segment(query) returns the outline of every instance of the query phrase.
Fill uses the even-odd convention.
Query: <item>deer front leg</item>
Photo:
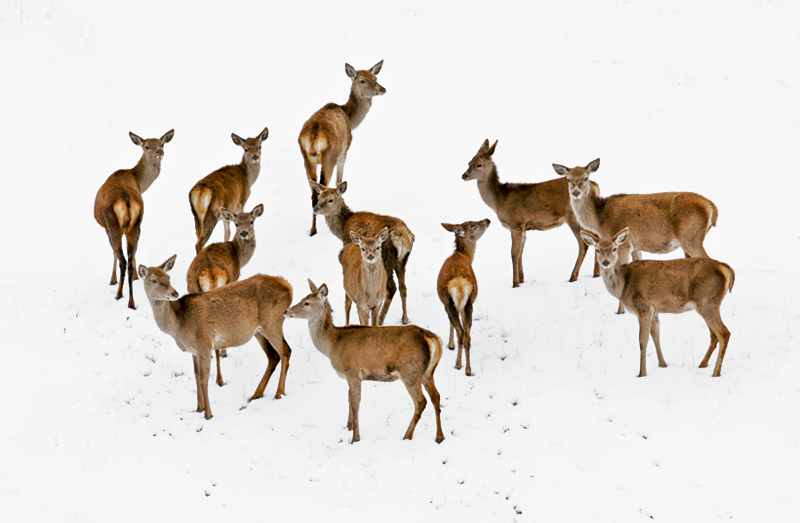
[[[511,254],[513,273],[513,287],[516,288],[524,281],[523,275],[521,273],[521,256],[523,248],[523,235],[521,230],[513,229],[511,232],[512,243]]]
[[[658,314],[654,313],[653,318],[651,324],[651,329],[650,333],[656,347],[656,350],[659,363],[659,367],[666,368],[667,366],[662,354],[660,342],[660,324]]]
[[[638,377],[646,377],[646,349],[650,335],[652,319],[654,312],[653,310],[637,310],[639,325],[640,364],[640,371]]]
[[[352,444],[360,440],[360,436],[358,418],[361,394],[361,381],[357,379],[348,379],[349,391],[349,407],[350,405],[349,415],[348,428],[352,429],[353,433]]]

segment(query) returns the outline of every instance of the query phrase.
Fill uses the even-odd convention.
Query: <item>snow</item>
[[[796,517],[800,434],[797,334],[799,281],[794,265],[800,234],[795,218],[800,74],[792,61],[800,39],[798,4],[789,0],[720,2],[615,0],[546,2],[359,2],[117,2],[7,0],[0,5],[0,62],[2,68],[0,144],[6,195],[0,218],[17,240],[4,241],[0,301],[5,371],[0,387],[5,413],[0,439],[0,521],[264,520],[268,519],[422,521],[786,521]],[[454,368],[455,353],[446,350],[436,373],[446,440],[438,446],[430,403],[411,442],[401,440],[414,408],[402,384],[364,383],[360,415],[362,442],[349,445],[346,384],[311,343],[305,321],[286,320],[285,335],[293,350],[285,398],[273,400],[277,375],[261,399],[248,403],[267,362],[255,341],[233,350],[223,364],[225,387],[209,386],[214,418],[208,422],[197,412],[191,360],[156,326],[140,281],[133,286],[138,309],[129,311],[107,283],[112,256],[104,232],[91,217],[94,195],[109,173],[134,165],[140,154],[126,133],[155,138],[174,128],[159,178],[145,194],[145,216],[137,260],[153,266],[178,253],[172,284],[183,292],[195,240],[187,193],[194,183],[214,169],[242,158],[229,133],[250,137],[269,126],[261,173],[247,208],[263,202],[266,214],[256,223],[258,246],[242,277],[259,272],[283,276],[293,285],[295,301],[307,294],[306,278],[329,285],[336,323],[344,321],[338,241],[321,221],[319,235],[310,238],[309,193],[296,140],[302,123],[325,102],[345,102],[349,86],[343,63],[365,69],[384,59],[379,81],[387,90],[355,133],[345,170],[349,206],[401,217],[417,237],[408,267],[409,317],[447,340],[448,322],[435,291],[436,274],[452,248],[452,236],[438,224],[490,218],[494,222],[479,242],[474,265],[480,287],[473,330],[473,378]],[[708,252],[736,269],[736,285],[723,304],[721,316],[733,334],[720,379],[697,367],[707,347],[708,329],[695,313],[662,317],[661,335],[668,368],[659,369],[651,343],[646,378],[638,379],[637,323],[633,315],[615,316],[616,303],[585,261],[578,282],[566,283],[578,248],[567,228],[529,233],[524,259],[526,284],[511,289],[510,236],[479,196],[475,184],[459,178],[485,138],[500,141],[495,158],[502,181],[532,182],[555,178],[551,163],[573,166],[603,158],[596,177],[603,194],[688,190],[715,201],[721,214],[705,245]],[[398,294],[386,321],[397,325],[401,314]]]

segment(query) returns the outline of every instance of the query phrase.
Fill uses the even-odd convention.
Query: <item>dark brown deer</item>
[[[204,412],[206,420],[212,417],[208,391],[211,355],[213,350],[244,345],[255,336],[267,356],[268,366],[251,400],[262,397],[271,376],[280,362],[281,372],[275,398],[279,399],[285,392],[285,382],[291,350],[283,336],[283,311],[291,304],[292,288],[284,279],[259,274],[242,281],[231,283],[205,293],[185,295],[181,297],[171,285],[168,273],[174,266],[176,255],[157,267],[139,266],[139,274],[144,280],[144,286],[158,327],[164,332],[172,336],[181,350],[192,354],[197,388],[197,412]]]
[[[309,279],[309,284],[312,292],[284,313],[287,318],[307,319],[312,341],[317,349],[330,359],[332,366],[339,376],[347,380],[349,388],[349,410],[347,428],[353,431],[352,443],[360,440],[358,415],[361,395],[361,384],[363,380],[389,382],[400,379],[406,387],[415,404],[415,412],[404,438],[410,440],[427,403],[422,391],[422,385],[426,389],[435,409],[437,429],[435,441],[440,444],[444,439],[440,416],[440,395],[435,385],[433,375],[442,354],[442,340],[434,333],[413,325],[381,327],[350,326],[341,328],[335,326],[332,321],[330,306],[327,299],[328,290],[325,284],[317,288]]]
[[[94,216],[97,223],[105,229],[114,254],[110,285],[117,285],[116,267],[119,263],[120,276],[116,299],[122,299],[126,270],[128,274],[129,296],[128,308],[136,309],[133,294],[133,280],[137,278],[135,258],[144,210],[142,195],[160,174],[162,160],[164,153],[163,146],[173,138],[175,130],[170,130],[160,138],[143,139],[130,131],[129,135],[134,144],[142,147],[143,153],[138,163],[131,169],[118,170],[107,179],[97,193],[94,206]],[[128,257],[127,262],[122,247],[122,236],[126,237]]]
[[[261,154],[262,144],[268,137],[269,131],[266,127],[257,137],[244,139],[232,133],[231,136],[234,143],[244,149],[243,157],[239,165],[229,165],[211,173],[194,185],[189,194],[190,205],[194,219],[197,238],[196,251],[199,254],[211,236],[218,221],[220,209],[225,208],[236,214],[242,212],[251,192],[251,188],[258,178],[261,170]],[[227,222],[223,220],[224,230],[224,240],[228,241],[230,237],[230,230]]]
[[[343,179],[343,171],[346,158],[352,139],[352,131],[357,128],[364,119],[371,108],[373,97],[383,95],[387,90],[378,83],[376,76],[384,65],[382,60],[368,70],[357,70],[345,63],[346,74],[352,81],[350,96],[347,102],[343,105],[328,103],[312,115],[303,126],[298,139],[307,175],[309,181],[317,181],[318,166],[321,167],[319,182],[327,188],[335,166],[337,171],[336,184],[341,184]],[[312,214],[311,236],[316,235],[316,214]],[[312,190],[312,209],[317,203],[317,192]]]
[[[492,157],[495,151],[497,141],[490,147],[487,139],[469,164],[469,169],[461,176],[465,181],[476,180],[481,197],[485,203],[495,211],[501,224],[510,231],[512,241],[511,254],[513,273],[513,287],[518,287],[524,280],[522,256],[528,230],[548,230],[567,223],[579,244],[579,254],[569,280],[575,282],[588,249],[579,236],[581,227],[571,208],[565,181],[560,178],[538,183],[525,184],[515,183],[501,183]],[[595,262],[594,277],[600,273]],[[599,188],[593,183],[593,191],[599,194]]]
[[[346,245],[351,242],[350,232],[354,232],[360,236],[377,236],[384,227],[389,229],[389,239],[382,244],[382,256],[387,278],[387,293],[379,319],[379,325],[383,324],[394,295],[399,287],[403,310],[402,324],[409,323],[406,304],[407,292],[405,281],[406,267],[415,237],[403,221],[397,218],[366,212],[353,212],[345,203],[342,196],[347,188],[347,182],[343,182],[335,188],[327,188],[311,180],[310,184],[320,197],[314,209],[315,214],[323,215],[332,233]],[[397,275],[398,284],[395,284],[393,273]]]
[[[374,326],[379,326],[379,318],[386,295],[386,272],[382,258],[382,245],[388,237],[389,230],[385,227],[377,237],[370,236],[362,237],[351,231],[350,236],[353,243],[345,245],[339,255],[339,259],[343,269],[343,285],[346,293],[345,304],[346,325],[350,325],[349,319],[352,302],[356,303],[359,320],[361,325],[366,326],[370,324]]]
[[[623,265],[620,255],[623,246],[629,239],[629,230],[627,226],[612,237],[601,237],[590,231],[582,231],[581,236],[587,244],[595,247],[605,285],[608,290],[626,309],[637,315],[639,323],[640,366],[639,378],[646,376],[646,349],[649,337],[653,338],[660,367],[667,366],[662,354],[659,336],[660,330],[658,313],[682,313],[693,309],[704,319],[710,331],[711,343],[699,367],[705,368],[719,342],[719,353],[712,376],[718,378],[721,374],[721,368],[731,334],[720,318],[720,306],[726,294],[732,290],[735,277],[733,269],[726,264],[706,257],[699,257],[670,260],[642,260]]]
[[[477,241],[484,233],[490,224],[489,218],[479,221],[470,221],[459,224],[441,223],[445,229],[455,234],[455,252],[446,259],[440,271],[437,282],[437,293],[444,306],[450,322],[450,334],[448,348],[454,350],[454,331],[458,334],[458,351],[455,368],[462,369],[462,349],[466,354],[466,375],[472,376],[470,356],[472,316],[473,306],[478,294],[478,284],[472,267]]]

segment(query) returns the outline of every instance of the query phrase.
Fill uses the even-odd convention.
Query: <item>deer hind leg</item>
[[[435,442],[440,443],[445,439],[442,431],[441,420],[440,395],[435,385],[433,375],[433,371],[432,369],[430,375],[425,375],[422,382],[430,398],[435,410],[437,428],[437,432]]]
[[[198,235],[198,240],[196,244],[196,254],[199,254],[200,252],[209,240],[213,232],[218,220],[217,212],[212,212],[210,208],[205,217],[203,222],[201,235]]]
[[[115,299],[120,300],[123,295],[123,289],[127,268],[127,264],[122,247],[122,231],[117,227],[112,227],[107,230],[108,234],[108,238],[115,256],[115,262],[118,262],[119,266],[120,276],[118,283],[118,287]],[[117,283],[116,278],[113,278],[112,282]]]
[[[204,350],[196,358],[195,366],[196,380],[198,388],[198,412],[204,411],[207,420],[212,418],[208,389],[208,381],[210,373],[210,350]]]
[[[317,181],[316,166],[316,162],[311,162],[309,159],[305,151],[301,146],[301,151],[303,158],[308,181]],[[314,236],[317,232],[316,225],[316,214],[313,213],[313,208],[318,204],[318,193],[311,187],[312,224],[310,232],[310,236]]]
[[[662,354],[660,340],[660,324],[658,314],[654,312],[653,317],[651,324],[650,334],[654,342],[656,349],[658,359],[659,363],[659,367],[666,368],[667,366]]]
[[[403,382],[405,385],[415,404],[415,411],[411,421],[403,439],[411,440],[416,426],[421,417],[422,413],[426,407],[427,401],[423,394],[420,382],[412,383]]]
[[[349,411],[348,424],[347,428],[353,431],[351,443],[354,443],[360,440],[360,435],[358,418],[361,395],[361,380],[353,378],[355,379],[348,379],[349,391]]]
[[[109,285],[117,285],[118,281],[116,272],[118,260],[116,253],[114,253],[114,256],[112,262],[112,272]]]
[[[133,286],[134,276],[136,273],[136,268],[134,264],[135,257],[135,253],[137,249],[140,232],[138,225],[131,228],[126,234],[128,257],[128,276],[129,298],[128,307],[135,310],[136,308],[133,295]]]
[[[382,309],[379,318],[379,325],[383,325],[394,295],[397,291],[397,287],[393,275],[391,268],[386,267],[387,282],[386,285],[386,295]]]
[[[467,376],[472,376],[470,355],[471,345],[471,331],[473,307],[474,306],[470,298],[465,305],[464,311],[462,313],[463,335],[463,342],[466,358],[466,367],[465,371]]]
[[[405,280],[406,274],[406,266],[410,253],[407,253],[404,259],[398,263],[396,270],[402,306],[402,323],[405,325],[409,323],[409,320],[407,312],[407,289]]]
[[[193,366],[196,382],[197,403],[197,407],[196,412],[203,412],[204,408],[204,404],[200,377],[201,375],[199,360],[198,356],[193,354],[192,356],[193,360]]]
[[[215,352],[217,372],[216,375],[216,382],[218,386],[223,387],[224,383],[221,373],[221,362],[220,358],[221,358],[222,349],[217,349],[213,352]]]
[[[346,293],[345,298],[345,305],[344,305],[346,317],[346,326],[350,326],[350,322],[349,320],[352,303],[352,301],[350,297]]]
[[[578,278],[579,272],[588,250],[588,245],[580,238],[580,226],[569,223],[570,227],[579,245],[579,251],[578,256],[570,277],[569,282],[575,282]],[[596,272],[595,276],[599,276],[599,266],[595,260],[595,266]]]
[[[456,331],[458,340],[458,352],[455,367],[457,369],[461,369],[461,359],[463,343],[463,329],[458,311],[451,296],[448,296],[447,302],[445,305],[445,309],[449,319],[451,330],[450,349],[453,350],[453,338],[452,334],[454,329]]]
[[[646,377],[646,350],[651,329],[651,325],[654,312],[652,309],[644,310],[639,309],[637,312],[639,323],[639,334],[640,356],[640,371],[638,377]]]
[[[346,152],[344,152],[337,161],[336,166],[336,184],[337,186],[342,183],[343,179],[343,175],[346,158]]]
[[[717,344],[715,340],[719,340],[719,352],[712,377],[719,377],[721,374],[721,368],[731,334],[722,321],[718,308],[711,309],[713,310],[698,311],[706,322],[712,334],[712,341],[710,346],[700,365],[701,369],[707,366]]]

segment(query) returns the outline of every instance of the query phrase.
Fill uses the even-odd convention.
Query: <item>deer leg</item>
[[[659,363],[659,367],[666,368],[667,366],[662,354],[660,342],[660,324],[658,314],[654,312],[651,326],[650,333],[655,345],[658,359]]]
[[[199,363],[199,356],[192,354],[193,361],[193,365],[196,381],[197,403],[196,412],[203,412],[204,408],[204,402],[202,392],[200,364]]]
[[[375,307],[369,310],[369,316],[371,317],[371,321],[370,325],[373,326],[378,326],[379,324],[379,314],[381,309],[382,303],[380,303]]]
[[[427,402],[422,392],[421,384],[418,382],[414,384],[405,383],[406,387],[414,402],[415,406],[415,411],[411,421],[403,439],[410,440],[412,439],[415,428],[426,406]]]
[[[222,220],[223,225],[224,229],[224,240],[225,242],[229,241],[230,237],[230,225],[228,221],[226,220]]]
[[[396,270],[402,306],[402,322],[405,326],[410,322],[407,314],[407,289],[405,281],[406,271],[406,266],[410,253],[397,265]]]
[[[220,360],[221,356],[221,350],[216,348],[215,352],[217,372],[216,375],[216,384],[221,387],[225,384],[221,375],[221,364]]]
[[[715,348],[717,339],[719,342],[719,352],[712,377],[719,377],[721,374],[721,368],[727,347],[731,334],[722,321],[718,309],[707,311],[699,312],[706,322],[712,334],[712,342],[707,352],[700,365],[701,368],[706,367]]]
[[[578,257],[575,264],[570,277],[569,282],[573,282],[577,280],[579,272],[588,250],[587,244],[581,239],[580,234],[580,226],[576,229],[570,223],[570,227],[577,241],[578,241],[579,249]],[[598,269],[599,272],[599,266]]]
[[[109,285],[117,285],[118,282],[116,273],[116,269],[118,261],[116,253],[114,253],[114,257],[112,263],[112,273]]]
[[[640,310],[637,310],[637,312],[639,323],[639,334],[640,356],[640,368],[639,377],[646,377],[646,349],[650,335],[652,319],[654,314],[653,310]]]
[[[397,288],[391,269],[385,267],[386,269],[387,280],[386,287],[386,295],[379,319],[379,325],[383,325],[394,295],[395,295]]]
[[[357,311],[360,325],[365,326],[369,326],[369,310],[366,309],[359,305],[357,307]]]
[[[461,360],[463,336],[463,328],[459,317],[459,313],[454,304],[452,297],[448,296],[447,304],[445,302],[445,309],[449,319],[451,328],[451,339],[450,343],[452,344],[452,331],[455,330],[458,338],[458,351],[455,368],[458,369],[462,369]],[[453,348],[451,344],[450,348]]]
[[[136,269],[134,264],[135,254],[138,244],[140,229],[137,224],[126,233],[128,257],[128,277],[129,297],[128,308],[136,310],[133,294],[133,282]]]
[[[349,391],[349,405],[350,409],[349,414],[349,419],[350,419],[348,428],[352,428],[353,433],[351,444],[360,441],[360,435],[358,417],[361,395],[361,381],[358,379],[348,379]]]
[[[198,399],[202,404],[202,409],[205,413],[205,419],[207,420],[213,418],[210,405],[208,387],[208,381],[210,373],[210,363],[211,349],[203,350],[198,356],[197,369],[199,372],[199,376],[196,376],[200,392]]]
[[[346,326],[350,325],[349,319],[352,303],[352,301],[350,297],[346,293],[345,299],[345,303],[344,308],[345,306],[346,322]]]
[[[198,240],[196,244],[196,254],[199,254],[210,238],[218,221],[217,213],[210,210],[206,214],[203,224],[202,234],[198,236]]]
[[[442,431],[440,413],[441,415],[440,400],[440,395],[435,385],[433,375],[433,369],[430,375],[424,376],[422,382],[433,404],[435,411],[437,428],[437,432],[435,442],[440,443],[445,439]]]
[[[336,184],[337,186],[341,184],[343,179],[343,174],[344,166],[346,159],[346,152],[341,155],[336,164],[336,169],[337,173],[336,180],[337,178]]]
[[[472,299],[468,300],[462,313],[463,335],[463,344],[466,356],[466,367],[465,371],[467,376],[472,376],[470,359],[471,339],[471,331],[473,307]]]
[[[448,347],[450,350],[454,350],[455,346],[454,341],[454,334],[455,330],[451,322],[449,332],[450,330],[449,338]]]
[[[518,287],[524,280],[521,274],[521,256],[524,244],[522,231],[516,229],[511,231],[512,241],[511,256],[512,260],[513,276],[513,286],[514,288]]]

